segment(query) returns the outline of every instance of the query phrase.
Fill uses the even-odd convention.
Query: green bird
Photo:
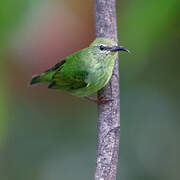
[[[112,75],[113,69],[118,51],[123,51],[130,52],[122,46],[118,46],[113,40],[106,38],[96,38],[88,47],[78,51],[71,55],[63,59],[56,64],[52,67],[48,69],[41,74],[33,77],[30,83],[32,85],[38,83],[50,83],[48,88],[53,89],[66,91],[75,96],[80,97],[84,97],[97,103],[104,103],[109,100],[104,98],[104,97],[97,99],[88,96],[95,93],[106,85],[110,79]]]

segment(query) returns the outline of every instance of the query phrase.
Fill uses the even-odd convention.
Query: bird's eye
[[[105,47],[102,45],[99,46],[100,50],[105,50]]]

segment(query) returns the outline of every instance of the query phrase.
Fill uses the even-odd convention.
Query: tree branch
[[[119,84],[119,75],[118,60],[117,58],[114,69],[113,74],[110,81],[103,89],[98,92],[98,96],[102,96],[109,99],[113,99],[114,100],[107,103],[98,105],[98,114],[99,112],[98,119],[98,144],[96,164],[96,168],[94,176],[94,180],[115,180],[116,176],[118,157],[119,144],[120,134],[120,107]],[[96,29],[96,37],[106,37],[117,41],[116,17],[116,0],[95,0],[95,7]]]

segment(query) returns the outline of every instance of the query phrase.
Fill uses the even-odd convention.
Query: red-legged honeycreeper
[[[95,102],[100,103],[104,103],[109,100],[103,97],[99,99],[92,98],[87,96],[96,92],[105,86],[108,82],[112,75],[112,73],[118,51],[123,51],[130,52],[122,46],[118,46],[113,40],[105,38],[96,38],[90,45],[90,46],[84,49],[80,50],[69,56],[60,61],[52,67],[48,69],[41,74],[33,77],[30,83],[32,85],[38,83],[50,83],[48,88],[53,89],[66,91],[75,96],[84,97]]]

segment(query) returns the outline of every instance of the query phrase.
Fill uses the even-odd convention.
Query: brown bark
[[[108,84],[104,88],[98,92],[98,96],[102,96],[109,99],[113,99],[113,101],[110,101],[104,104],[98,104],[98,144],[96,164],[96,168],[94,176],[94,180],[115,180],[116,176],[118,157],[119,144],[120,134],[120,105],[119,75],[118,58],[116,61],[112,77]],[[96,29],[96,37],[104,37],[112,39],[117,41],[116,17],[116,0],[95,0],[95,7]]]

